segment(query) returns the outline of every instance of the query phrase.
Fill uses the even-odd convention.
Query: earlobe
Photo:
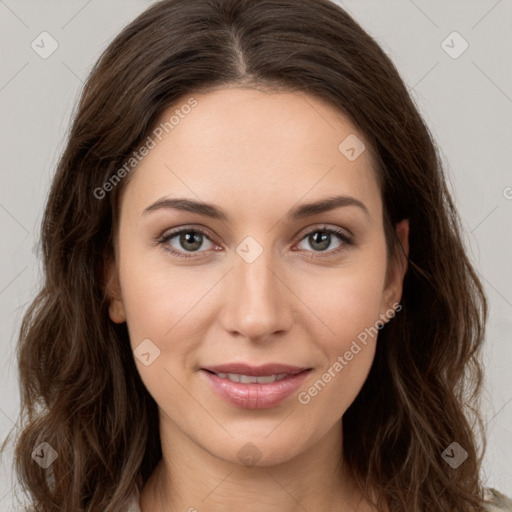
[[[113,262],[109,262],[106,266],[107,272],[105,290],[107,298],[109,302],[109,315],[111,320],[115,323],[122,323],[126,321],[126,314],[122,297],[120,283],[117,268]]]
[[[109,315],[111,320],[115,323],[123,323],[126,321],[126,317],[124,307],[121,300],[115,300],[111,301],[109,305]]]

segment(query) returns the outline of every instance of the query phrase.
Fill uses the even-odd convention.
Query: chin
[[[230,438],[224,440],[224,444],[217,442],[212,443],[212,437],[202,446],[214,456],[232,464],[249,467],[265,467],[274,466],[288,462],[310,447],[311,442],[288,431],[284,430],[279,433],[268,428],[265,433],[259,433],[246,429],[238,436],[233,432],[234,439]]]

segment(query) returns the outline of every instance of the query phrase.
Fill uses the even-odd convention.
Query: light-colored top
[[[486,502],[485,507],[488,512],[512,512],[512,500],[501,493],[492,488],[486,488],[484,497]],[[139,506],[140,490],[136,486],[133,493],[132,500],[128,509],[127,512],[141,512],[140,505]]]

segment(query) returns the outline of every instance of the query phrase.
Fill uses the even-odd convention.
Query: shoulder
[[[486,488],[484,495],[486,511],[489,512],[512,512],[512,500],[498,491],[492,488]]]

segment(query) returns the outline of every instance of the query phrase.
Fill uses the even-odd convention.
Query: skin
[[[342,416],[362,388],[374,358],[377,336],[368,339],[367,345],[305,406],[298,401],[296,392],[277,406],[261,410],[244,410],[229,404],[212,392],[199,368],[209,365],[236,362],[259,364],[277,362],[313,368],[300,390],[307,390],[347,351],[359,334],[383,317],[400,301],[406,263],[387,259],[380,192],[368,149],[351,162],[337,148],[350,133],[365,141],[363,136],[346,117],[319,98],[308,95],[227,86],[205,94],[195,94],[198,105],[151,150],[130,177],[122,195],[115,259],[109,266],[110,318],[115,322],[127,322],[132,348],[149,338],[161,352],[148,367],[135,358],[142,380],[159,407],[163,458],[140,493],[142,512],[238,510],[293,512],[299,509],[322,511],[373,510],[355,487],[342,453]],[[147,207],[167,195],[217,204],[231,217],[227,222],[173,209],[161,209],[144,214]],[[295,206],[331,196],[335,193],[353,196],[365,204],[368,214],[356,206],[345,206],[296,221],[285,221],[285,214]],[[165,244],[193,257],[189,259],[172,256],[158,240],[166,231],[180,226],[205,229],[209,233],[197,252],[180,243],[179,234]],[[355,242],[337,255],[322,256],[346,243],[333,234],[326,250],[304,234],[315,227],[322,233],[324,224],[350,231]],[[253,237],[264,250],[250,265],[235,251],[247,235]],[[257,448],[260,459],[248,467],[238,455],[249,441]],[[408,250],[408,220],[404,220],[395,227],[406,254]],[[176,105],[161,117],[168,120]]]

